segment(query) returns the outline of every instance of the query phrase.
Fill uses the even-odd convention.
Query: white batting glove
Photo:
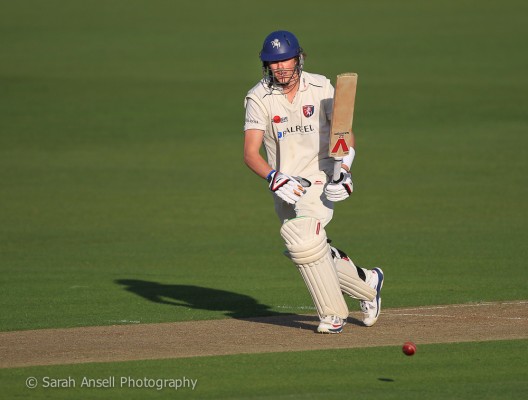
[[[290,204],[294,204],[305,194],[305,190],[299,181],[292,177],[288,175],[282,173],[278,171],[273,171],[269,174],[267,179],[269,183],[269,189],[273,192],[280,198],[284,201]]]
[[[341,168],[340,178],[336,181],[332,181],[328,184],[326,186],[324,190],[326,196],[329,201],[336,202],[341,201],[346,199],[350,196],[353,191],[353,186],[351,174],[343,168]]]

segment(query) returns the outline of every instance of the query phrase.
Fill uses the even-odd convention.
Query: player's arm
[[[247,166],[254,172],[261,177],[267,180],[269,189],[276,195],[284,201],[291,204],[296,203],[305,193],[303,186],[295,178],[272,169],[264,158],[260,154],[260,149],[263,139],[264,132],[260,130],[252,129],[245,130],[244,151],[244,160]]]
[[[264,131],[256,129],[249,129],[245,131],[244,148],[244,160],[247,166],[254,172],[262,178],[266,179],[272,170],[272,169],[264,158],[260,155],[260,150],[263,140]]]

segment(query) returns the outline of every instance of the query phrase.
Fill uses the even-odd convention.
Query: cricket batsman
[[[349,155],[343,158],[339,179],[333,180],[335,160],[329,154],[330,131],[333,108],[334,88],[328,79],[324,76],[304,71],[305,54],[294,33],[282,30],[273,32],[265,38],[260,53],[263,77],[245,96],[244,155],[245,163],[252,171],[265,180],[273,197],[275,211],[282,224],[280,231],[287,250],[286,254],[297,267],[310,293],[320,319],[317,331],[321,333],[340,333],[346,323],[349,312],[343,293],[360,301],[364,325],[369,326],[375,324],[380,314],[381,304],[380,294],[385,276],[381,268],[367,269],[356,266],[347,254],[336,248],[330,246],[325,229],[332,219],[335,202],[347,200],[354,190],[350,171],[355,154],[353,137]],[[259,151],[263,144],[267,158],[262,157]]]

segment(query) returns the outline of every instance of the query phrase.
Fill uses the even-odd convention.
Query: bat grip
[[[343,158],[335,158],[333,176],[333,181],[337,181],[340,179],[341,167]]]

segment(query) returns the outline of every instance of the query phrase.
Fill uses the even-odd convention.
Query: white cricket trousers
[[[327,199],[324,193],[324,188],[328,179],[326,173],[322,173],[318,175],[306,177],[311,183],[310,187],[306,188],[306,192],[297,203],[293,205],[285,202],[278,197],[274,195],[276,213],[282,223],[290,219],[302,216],[308,216],[318,219],[325,226],[331,221],[333,214],[333,203]]]

